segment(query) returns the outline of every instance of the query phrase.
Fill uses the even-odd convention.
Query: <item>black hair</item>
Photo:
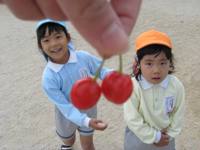
[[[39,50],[40,50],[44,57],[46,61],[48,61],[49,56],[42,50],[41,39],[45,37],[45,34],[48,28],[48,31],[50,35],[54,32],[59,32],[57,33],[63,32],[64,32],[64,33],[66,36],[69,42],[71,39],[70,35],[67,31],[66,28],[61,25],[57,24],[59,23],[47,22],[49,23],[45,23],[39,27],[36,31],[37,37],[37,42]]]
[[[153,45],[149,45],[142,48],[138,50],[137,50],[135,63],[133,67],[133,71],[132,76],[135,76],[137,80],[139,80],[141,76],[142,72],[141,74],[140,63],[141,61],[144,56],[147,55],[158,54],[155,56],[158,56],[161,52],[165,52],[164,53],[166,57],[170,62],[170,68],[171,68],[168,73],[170,74],[174,73],[175,68],[174,65],[174,58],[173,54],[171,50],[172,49],[164,45],[156,44],[151,44]]]

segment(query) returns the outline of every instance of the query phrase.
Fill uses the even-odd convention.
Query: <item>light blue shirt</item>
[[[42,86],[50,101],[52,101],[67,119],[79,126],[88,126],[85,122],[89,119],[87,115],[87,114],[81,112],[71,103],[70,94],[71,89],[73,84],[78,80],[89,76],[94,76],[101,63],[101,60],[85,51],[79,51],[69,50],[70,54],[70,56],[68,62],[64,64],[58,64],[54,63],[49,60],[43,73],[42,82]],[[110,72],[111,70],[104,68],[100,71],[99,79],[103,79],[104,78],[106,74]]]

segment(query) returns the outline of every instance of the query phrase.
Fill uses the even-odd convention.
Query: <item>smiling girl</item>
[[[63,22],[53,20],[49,19],[46,19],[39,22],[36,30],[37,34],[38,46],[47,61],[47,64],[44,70],[42,80],[42,86],[44,91],[52,103],[55,104],[55,112],[56,132],[65,144],[61,146],[61,150],[71,150],[75,140],[76,131],[78,130],[80,134],[80,139],[81,145],[84,150],[94,150],[93,137],[93,133],[94,129],[99,130],[103,130],[108,126],[102,121],[96,119],[97,115],[97,107],[95,106],[89,109],[85,110],[80,110],[75,107],[71,102],[70,93],[72,86],[77,80],[90,76],[94,76],[102,61],[90,54],[84,51],[78,51],[74,50],[72,45],[70,36]],[[100,72],[100,79],[103,79],[110,70],[103,68]]]

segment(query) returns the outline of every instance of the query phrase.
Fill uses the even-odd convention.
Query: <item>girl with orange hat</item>
[[[133,71],[133,76],[132,80],[134,84],[134,91],[131,97],[124,105],[124,115],[127,126],[126,128],[125,135],[124,150],[175,150],[175,138],[181,131],[183,123],[185,94],[183,85],[179,79],[175,76],[171,74],[174,72],[174,67],[172,49],[172,44],[170,38],[164,33],[154,30],[150,30],[141,34],[137,37],[135,45],[136,55],[135,65]]]

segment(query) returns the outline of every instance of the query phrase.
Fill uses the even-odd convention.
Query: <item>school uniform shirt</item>
[[[167,128],[167,134],[171,137],[175,137],[180,133],[183,123],[185,101],[185,97],[184,88],[181,82],[173,75],[169,75],[159,84],[153,84],[149,83],[143,76],[139,82],[134,78],[132,79],[134,86],[134,91],[131,97],[124,105],[124,117],[128,127],[139,139],[145,143],[150,144],[159,142],[161,137],[161,130]]]
[[[79,51],[69,50],[70,56],[68,62],[64,64],[58,64],[54,63],[49,60],[44,70],[42,80],[42,86],[44,91],[48,97],[50,101],[52,101],[66,118],[74,123],[79,126],[83,126],[88,127],[89,125],[90,118],[84,113],[80,112],[71,102],[70,96],[70,92],[73,85],[77,80],[90,76],[94,76],[102,61],[97,58],[98,57],[93,56],[87,52],[83,51]],[[103,68],[100,72],[99,79],[103,79],[105,76],[110,70]]]

